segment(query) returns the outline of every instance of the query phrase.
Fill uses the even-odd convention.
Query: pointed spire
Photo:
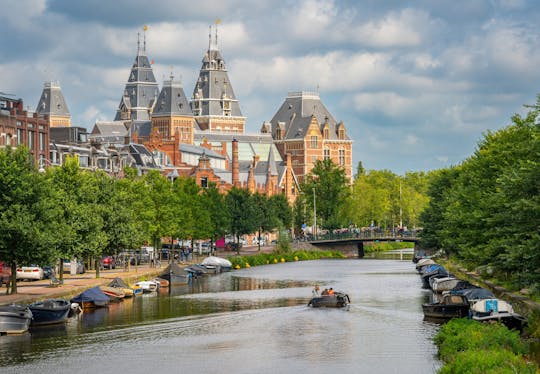
[[[141,54],[140,51],[141,53],[140,48],[140,32],[138,32],[137,35],[137,55],[139,56]]]
[[[144,25],[143,28],[143,53],[146,54],[146,31],[148,30],[148,26],[146,25]]]

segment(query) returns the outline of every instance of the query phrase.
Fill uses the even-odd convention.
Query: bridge
[[[346,231],[328,233],[314,237],[309,237],[306,242],[321,249],[330,250],[339,250],[352,255],[356,255],[360,258],[364,257],[364,242],[412,242],[415,244],[414,253],[419,250],[418,245],[420,239],[416,232],[404,231],[384,231],[370,230],[357,232],[348,230]]]

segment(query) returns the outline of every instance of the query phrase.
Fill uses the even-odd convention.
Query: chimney
[[[232,182],[233,186],[240,187],[239,178],[239,158],[238,143],[237,139],[233,139],[232,144]]]

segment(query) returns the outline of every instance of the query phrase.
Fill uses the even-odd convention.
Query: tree
[[[0,259],[10,265],[11,271],[11,293],[17,293],[16,276],[17,265],[36,263],[45,263],[49,261],[52,253],[49,247],[52,235],[48,222],[55,221],[58,211],[55,207],[55,200],[53,192],[46,180],[36,170],[30,154],[26,148],[22,147],[15,149],[8,147],[4,150],[0,150],[0,205],[2,209],[0,213]]]
[[[230,225],[230,217],[225,206],[225,199],[224,195],[220,193],[215,183],[210,183],[208,188],[204,189],[202,195],[203,201],[202,203],[206,208],[210,214],[209,216],[210,220],[209,225],[209,236],[211,239],[212,248],[215,242],[220,238],[224,236],[227,231],[227,229]]]
[[[322,218],[317,222],[322,228],[331,229],[342,227],[345,220],[339,214],[350,193],[350,189],[344,169],[335,164],[329,159],[317,160],[310,174],[306,175],[305,181],[301,186],[301,190],[305,200],[312,210],[316,203],[317,218]]]
[[[251,194],[247,190],[234,187],[228,192],[225,198],[225,204],[230,215],[230,220],[229,233],[235,236],[238,250],[239,248],[239,240],[240,236],[251,233],[257,230],[257,223],[254,219],[257,209],[252,202]]]

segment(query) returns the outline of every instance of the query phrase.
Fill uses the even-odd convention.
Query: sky
[[[426,0],[422,1],[380,0],[197,0],[113,0],[2,0],[0,16],[0,92],[22,99],[29,110],[35,110],[45,82],[58,80],[72,116],[72,125],[91,129],[97,120],[113,120],[137,52],[137,36],[147,24],[146,49],[159,85],[172,74],[181,81],[186,95],[191,97],[208,43],[209,26],[219,19],[218,44],[227,67],[231,84],[240,103],[249,134],[259,132],[263,122],[271,120],[290,91],[318,91],[322,101],[337,121],[343,121],[353,142],[353,171],[360,160],[366,170],[388,170],[401,175],[409,171],[427,171],[457,165],[472,155],[484,134],[510,125],[512,115],[526,113],[525,104],[534,104],[540,89],[540,8],[535,0]]]

